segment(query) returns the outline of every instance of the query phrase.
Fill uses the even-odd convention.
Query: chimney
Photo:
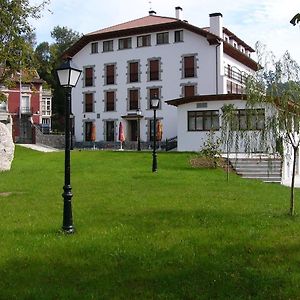
[[[180,20],[180,13],[182,10],[182,8],[178,6],[176,7],[175,8],[175,15],[176,19]]]
[[[156,11],[152,10],[149,11],[149,16],[153,16],[156,15]]]
[[[216,35],[221,38],[223,37],[223,17],[221,13],[213,13],[209,15],[210,19],[210,32]]]

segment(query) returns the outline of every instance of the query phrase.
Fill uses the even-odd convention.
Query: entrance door
[[[31,123],[28,119],[28,117],[21,117],[20,122],[20,138],[19,142],[22,143],[31,143],[33,142],[32,137],[32,128]]]
[[[129,126],[129,140],[132,141],[137,141],[137,120],[130,120],[129,122],[128,120]]]

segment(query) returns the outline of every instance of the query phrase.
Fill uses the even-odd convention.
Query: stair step
[[[230,162],[232,166],[238,174],[243,178],[253,179],[257,179],[261,180],[265,182],[272,182],[281,183],[281,174],[282,166],[281,159],[268,159],[244,158],[239,159],[231,159]]]

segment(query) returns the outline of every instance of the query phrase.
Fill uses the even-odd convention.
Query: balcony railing
[[[247,77],[240,71],[235,71],[233,68],[229,67],[225,67],[225,76],[226,76],[231,79],[239,83],[244,84],[246,83],[246,79]]]
[[[24,106],[20,108],[21,115],[22,114],[32,114],[32,107],[28,107]]]

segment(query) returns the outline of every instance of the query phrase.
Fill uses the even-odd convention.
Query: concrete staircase
[[[280,183],[281,181],[282,167],[282,163],[280,158],[230,158],[229,161],[233,168],[237,173],[239,175],[244,178],[259,179],[265,182],[273,182]]]

